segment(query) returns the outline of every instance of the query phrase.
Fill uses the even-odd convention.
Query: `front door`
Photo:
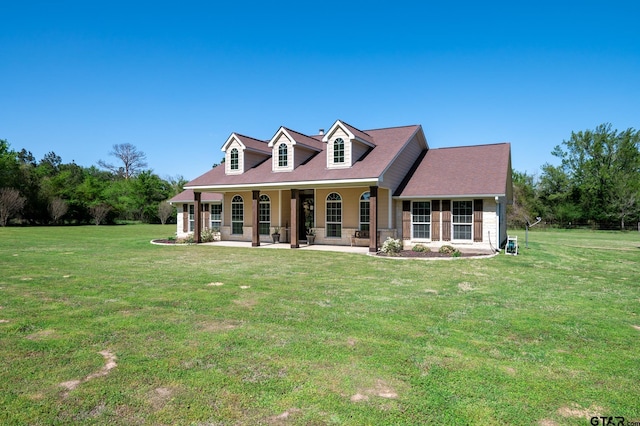
[[[314,197],[313,190],[300,192],[300,205],[298,211],[299,216],[298,219],[298,233],[300,240],[306,240],[307,231],[310,229],[315,227],[314,218]]]

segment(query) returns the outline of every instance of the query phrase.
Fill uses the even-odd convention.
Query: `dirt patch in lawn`
[[[103,356],[105,360],[105,365],[101,369],[94,373],[90,374],[84,378],[79,380],[72,380],[61,383],[60,382],[60,386],[66,389],[64,396],[66,396],[79,385],[93,379],[100,377],[106,376],[111,370],[117,366],[116,360],[117,358],[114,354],[109,351],[105,350],[98,353]]]
[[[163,408],[171,399],[174,393],[174,389],[163,387],[159,387],[161,388],[157,388],[150,392],[148,399],[151,405],[155,410],[159,410]]]
[[[26,335],[26,339],[36,341],[52,337],[55,337],[56,331],[52,329],[45,329],[47,330],[42,330],[31,334],[27,336]]]
[[[558,413],[563,417],[570,418],[584,418],[588,420],[593,417],[599,417],[604,410],[604,408],[599,406],[592,405],[587,408],[582,407],[575,403],[574,403],[569,406],[565,406],[558,409]]]
[[[199,327],[202,331],[209,332],[216,332],[227,331],[232,330],[241,326],[243,322],[234,320],[221,320],[211,321],[200,323]]]
[[[399,396],[396,391],[384,381],[379,378],[373,388],[359,390],[358,392],[350,397],[351,402],[357,402],[369,400],[369,396],[377,396],[382,398],[395,399]]]

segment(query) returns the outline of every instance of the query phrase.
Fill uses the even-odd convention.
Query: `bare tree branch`
[[[54,222],[56,223],[67,213],[68,209],[68,205],[66,201],[60,198],[56,197],[56,198],[52,199],[49,205],[49,212]]]
[[[165,201],[159,203],[158,208],[158,214],[161,221],[162,225],[164,225],[168,219],[173,214],[174,208],[172,205]]]
[[[26,202],[26,198],[20,195],[19,190],[12,188],[2,188],[0,191],[0,225],[4,227],[15,214],[22,210]]]
[[[114,173],[127,179],[138,174],[147,166],[146,159],[146,155],[142,151],[138,151],[136,147],[129,143],[113,145],[113,150],[109,154],[117,158],[122,162],[123,166],[119,167],[108,163],[102,160],[98,160],[98,165]]]
[[[89,207],[90,214],[93,218],[96,225],[100,225],[104,220],[111,209],[108,205],[104,204],[100,204]]]

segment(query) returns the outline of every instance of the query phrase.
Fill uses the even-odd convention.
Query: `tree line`
[[[560,160],[560,164],[556,166],[547,163],[542,166],[540,176],[514,171],[513,175],[514,191],[514,202],[509,211],[509,227],[520,227],[532,222],[538,216],[546,223],[562,227],[587,226],[597,229],[636,229],[640,220],[640,132],[630,128],[623,131],[613,130],[611,124],[603,124],[592,130],[572,132],[570,138],[554,148],[551,154]]]
[[[0,139],[0,225],[5,226],[10,222],[35,225],[60,224],[112,223],[119,221],[166,222],[175,212],[165,201],[180,192],[186,180],[182,177],[162,179],[147,168],[146,155],[131,144],[116,144],[110,154],[118,160],[115,165],[100,160],[98,166],[83,167],[74,163],[64,163],[61,158],[52,151],[38,161],[31,152],[24,149],[18,151],[12,150],[8,141]]]

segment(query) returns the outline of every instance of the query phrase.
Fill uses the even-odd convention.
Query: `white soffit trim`
[[[476,194],[454,195],[431,195],[409,196],[395,196],[392,198],[397,199],[412,200],[427,199],[431,200],[436,199],[460,199],[483,198],[487,198],[504,197],[506,194],[497,194]]]

